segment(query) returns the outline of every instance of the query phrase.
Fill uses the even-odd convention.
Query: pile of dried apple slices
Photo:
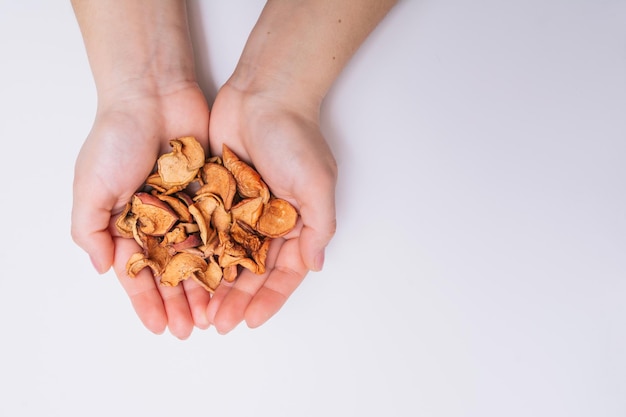
[[[145,267],[149,267],[162,285],[175,286],[185,279],[192,278],[208,291],[213,293],[222,280],[229,282],[236,280],[239,265],[257,274],[264,274],[270,240],[286,235],[296,226],[298,211],[286,200],[274,197],[258,172],[223,145],[222,156],[206,158],[202,146],[194,137],[188,136],[170,140],[172,151],[159,157],[156,171],[147,178],[141,190],[134,194],[116,221],[116,228],[123,237],[135,239],[142,249],[130,257],[126,265],[128,276],[133,277]]]

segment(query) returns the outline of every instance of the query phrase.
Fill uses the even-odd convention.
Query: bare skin
[[[249,327],[259,327],[277,312],[309,272],[322,270],[325,248],[336,231],[335,190],[337,170],[334,158],[321,132],[319,122],[320,107],[329,88],[354,53],[396,1],[383,0],[351,1],[268,1],[250,37],[235,71],[218,93],[209,118],[209,108],[196,82],[184,2],[177,0],[126,2],[122,0],[72,0],[82,32],[98,92],[98,109],[94,125],[77,159],[72,220],[72,237],[90,256],[96,269],[102,274],[112,266],[143,324],[154,333],[162,333],[167,327],[177,338],[188,338],[194,327],[205,328],[213,324],[219,333],[227,333],[244,320]],[[191,280],[178,287],[163,288],[146,269],[136,279],[130,279],[125,272],[126,259],[139,248],[133,241],[117,237],[110,225],[132,194],[151,171],[159,154],[169,151],[169,139],[184,135],[194,135],[214,154],[220,154],[223,142],[258,170],[274,194],[293,203],[300,212],[301,222],[294,232],[273,242],[268,259],[266,273],[260,276],[244,271],[233,284],[222,284],[212,297]]]

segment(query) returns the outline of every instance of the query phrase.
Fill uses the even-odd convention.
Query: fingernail
[[[321,271],[323,267],[325,256],[325,252],[326,251],[322,250],[315,256],[314,261],[314,265],[313,265],[316,271]]]
[[[92,264],[95,270],[100,274],[102,274],[101,268],[100,268],[98,263],[93,256],[90,255],[89,257]]]

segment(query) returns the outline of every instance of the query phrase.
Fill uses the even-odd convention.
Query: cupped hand
[[[193,135],[208,149],[209,110],[205,98],[196,83],[184,82],[157,91],[129,87],[120,90],[124,93],[110,94],[99,102],[95,122],[78,156],[75,167],[71,233],[76,243],[87,252],[98,272],[103,273],[113,267],[122,286],[128,295],[137,314],[145,326],[154,333],[162,333],[166,328],[177,337],[183,339],[190,335],[194,327],[207,328],[210,324],[207,315],[207,307],[210,298],[208,293],[192,280],[186,280],[183,284],[173,288],[160,286],[146,267],[134,279],[126,274],[126,262],[133,253],[141,251],[134,240],[119,237],[113,225],[116,217],[152,171],[159,155],[171,151],[169,141],[177,137]]]
[[[244,269],[233,284],[221,283],[208,305],[208,318],[220,333],[227,333],[244,320],[249,327],[254,328],[264,323],[278,311],[309,272],[321,270],[324,260],[324,250],[334,234],[336,226],[335,207],[335,191],[337,172],[335,160],[320,130],[318,118],[318,109],[306,106],[298,107],[287,101],[263,94],[252,94],[237,89],[227,83],[219,91],[211,112],[210,131],[210,147],[213,154],[220,155],[224,143],[241,158],[254,166],[275,196],[288,200],[299,210],[300,218],[298,226],[286,236],[272,241],[264,274],[256,275]]]

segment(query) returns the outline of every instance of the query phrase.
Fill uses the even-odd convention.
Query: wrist
[[[96,83],[96,86],[99,106],[105,106],[126,101],[141,100],[146,100],[157,101],[166,96],[190,88],[199,88],[197,83],[195,77],[184,74],[173,74],[156,76],[149,74],[144,74],[140,76],[131,76],[105,80]]]
[[[260,100],[266,103],[270,103],[306,117],[317,117],[323,99],[326,91],[314,83],[305,81],[300,74],[291,73],[287,67],[277,69],[270,65],[248,61],[243,57],[224,87],[235,91],[243,97]]]
[[[99,98],[106,101],[111,97],[118,98],[130,95],[162,95],[182,84],[195,83],[193,53],[187,25],[187,15],[185,2],[178,0],[140,0],[129,2],[121,0],[72,0],[84,41]]]
[[[185,87],[196,84],[193,55],[191,48],[182,37],[180,33],[169,33],[173,39],[164,42],[158,37],[134,37],[132,42],[123,47],[110,51],[100,50],[99,62],[92,66],[94,70],[94,78],[99,100],[106,101],[138,97],[158,97],[166,95]]]

